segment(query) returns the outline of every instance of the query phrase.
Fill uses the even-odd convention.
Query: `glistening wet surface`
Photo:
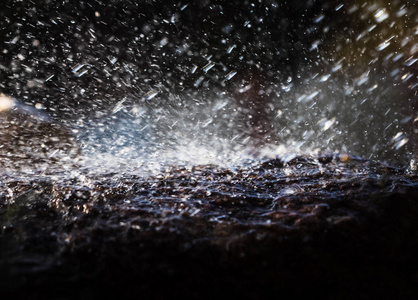
[[[26,293],[28,288],[34,291],[33,297],[73,297],[96,298],[102,292],[111,291],[126,296],[144,295],[150,297],[174,295],[208,297],[208,291],[251,298],[274,291],[282,293],[309,293],[325,284],[334,283],[323,296],[368,295],[369,287],[380,288],[378,294],[403,292],[407,296],[416,291],[412,284],[417,270],[409,265],[416,261],[411,252],[416,244],[415,237],[418,233],[415,214],[418,210],[418,176],[413,173],[344,154],[332,154],[314,157],[300,156],[285,162],[281,159],[248,162],[235,167],[225,167],[214,165],[190,166],[166,166],[157,171],[137,175],[118,173],[93,173],[80,168],[79,173],[32,174],[30,178],[2,175],[0,201],[2,286],[18,296]],[[384,288],[379,285],[388,280],[393,282]],[[296,290],[297,285],[305,280],[304,286]],[[162,283],[167,287],[163,291],[158,288]],[[402,266],[409,266],[406,270],[398,270]],[[364,279],[370,286],[364,289]],[[314,277],[316,272],[324,277]]]

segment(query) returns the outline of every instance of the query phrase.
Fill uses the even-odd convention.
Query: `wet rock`
[[[13,98],[0,94],[0,165],[5,168],[33,167],[40,164],[54,164],[73,160],[80,152],[76,139],[65,127],[54,120],[45,113],[31,106],[26,105]]]
[[[191,167],[171,166],[159,173],[145,176],[110,174],[52,177],[35,177],[24,179],[1,175],[0,179],[0,288],[11,290],[15,297],[27,296],[26,290],[46,298],[69,298],[102,299],[102,293],[115,293],[124,297],[162,298],[170,296],[213,298],[214,293],[246,299],[257,299],[271,294],[308,296],[317,295],[324,299],[349,298],[366,299],[371,295],[387,298],[398,295],[407,300],[417,293],[416,279],[418,221],[418,177],[403,170],[388,167],[377,162],[353,158],[349,160],[333,154],[328,163],[319,162],[318,157],[295,157],[287,163],[277,159],[231,169],[213,165]]]

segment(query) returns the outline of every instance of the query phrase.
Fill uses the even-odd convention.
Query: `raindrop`
[[[88,71],[88,69],[85,64],[78,64],[77,66],[72,69],[72,73],[77,77],[81,77],[87,73]]]
[[[228,103],[228,101],[222,101],[220,102],[216,105],[215,106],[213,109],[213,111],[217,111],[220,110],[225,107]]]
[[[10,42],[10,44],[15,44],[19,41],[20,37],[21,36],[15,36]]]
[[[369,71],[363,74],[356,80],[356,84],[359,86],[364,84],[369,81],[369,76],[368,78],[369,72]]]
[[[227,50],[227,53],[230,54],[233,50],[234,49],[236,48],[236,45],[234,45],[230,46]]]
[[[374,30],[377,26],[374,24],[368,28],[367,31],[370,32]]]
[[[143,96],[144,100],[149,101],[147,100],[151,100],[159,94],[159,91],[157,89],[153,89],[149,91]]]
[[[203,67],[203,71],[206,73],[207,72],[215,66],[215,63],[211,62],[210,62]]]
[[[404,74],[401,78],[403,82],[405,82],[409,80],[409,79],[413,77],[413,74],[412,74],[408,72],[409,73]]]
[[[380,23],[387,19],[389,16],[389,15],[386,10],[385,8],[381,9],[380,9],[376,11],[373,15],[378,23]]]
[[[399,60],[399,59],[403,57],[404,54],[402,53],[397,54],[393,59],[393,62],[395,62]]]
[[[126,100],[126,97],[123,98],[123,99],[116,104],[112,111],[113,114],[117,113],[119,111],[124,107],[123,104]]]
[[[404,135],[406,134],[402,132],[398,132],[392,139],[394,141],[394,145],[393,147],[397,150],[398,150],[406,144],[410,140]]]
[[[315,18],[314,21],[316,23],[320,23],[325,17],[325,15],[323,14],[321,14]]]
[[[344,5],[345,4],[339,4],[335,9],[335,11],[337,11],[341,9]]]
[[[118,60],[117,57],[111,56],[109,56],[108,59],[111,64],[114,65],[117,61]]]
[[[406,66],[412,66],[414,63],[418,61],[418,58],[413,58],[412,56],[406,60],[405,63]]]
[[[204,128],[206,127],[213,122],[213,118],[209,118],[204,122],[202,123],[201,127]]]
[[[311,101],[318,95],[319,95],[320,92],[319,91],[316,91],[312,92],[312,93],[308,95],[304,95],[298,98],[297,101],[298,102],[300,102],[307,103]]]
[[[234,77],[237,73],[236,71],[232,71],[228,73],[225,78],[225,81],[227,81]]]
[[[321,82],[325,82],[326,81],[330,78],[331,74],[327,74],[323,75],[322,77],[320,77],[319,81]]]
[[[204,77],[202,76],[200,77],[195,81],[194,86],[197,87],[201,84],[204,79]]]
[[[407,12],[406,8],[403,6],[396,14],[397,17],[401,17],[405,15]]]
[[[49,76],[45,79],[45,82],[47,82],[51,80],[55,75],[53,74]]]
[[[320,120],[318,123],[321,128],[322,126],[322,129],[321,129],[323,132],[326,131],[332,127],[336,121],[336,118],[334,117],[330,119],[329,120],[325,118]]]
[[[358,6],[356,5],[351,6],[348,10],[348,14],[352,14],[358,10]]]
[[[389,46],[390,44],[389,40],[387,40],[385,41],[378,46],[377,49],[379,51],[381,51]]]

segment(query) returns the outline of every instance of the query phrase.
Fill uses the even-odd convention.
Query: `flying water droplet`
[[[377,49],[379,51],[381,51],[386,48],[390,45],[390,42],[387,40],[385,41],[378,46]]]
[[[322,129],[321,129],[323,132],[326,131],[332,127],[336,121],[336,117],[332,117],[334,118],[328,119],[324,118],[319,121],[318,123],[321,128],[322,126]]]
[[[236,47],[236,45],[234,45],[230,46],[227,50],[227,53],[230,54]]]
[[[216,105],[214,106],[213,111],[218,111],[225,107],[228,103],[228,101],[221,101]]]
[[[320,77],[319,81],[321,82],[325,82],[326,81],[330,78],[331,74],[327,74],[323,75],[322,77]]]
[[[232,71],[228,73],[225,78],[225,81],[227,81],[234,77],[237,73],[236,71]]]
[[[49,76],[45,79],[45,82],[47,82],[51,80],[55,75],[56,74],[53,74]]]
[[[157,89],[153,89],[149,91],[144,95],[143,99],[147,101],[151,100],[159,94],[159,91]]]
[[[122,110],[124,106],[123,104],[126,100],[128,98],[124,97],[123,99],[116,104],[112,111],[113,115],[114,114],[121,110],[121,108]]]
[[[373,15],[377,22],[380,23],[387,19],[389,16],[389,14],[387,12],[385,8],[384,8],[377,10]]]
[[[402,147],[407,144],[409,140],[406,136],[406,134],[402,132],[398,132],[392,139],[392,140],[394,143],[393,149],[394,147],[397,151],[398,150]]]
[[[412,66],[414,63],[418,61],[418,58],[413,58],[412,56],[406,60],[405,63],[406,66]]]
[[[88,71],[88,66],[85,64],[78,64],[77,66],[72,69],[72,73],[77,77],[81,77],[87,73]]]
[[[202,75],[201,77],[199,77],[196,81],[195,80],[194,87],[197,87],[203,82],[204,78]]]
[[[318,95],[319,95],[320,92],[319,91],[315,91],[310,94],[308,95],[305,94],[301,96],[297,99],[297,102],[307,103],[311,101]]]
[[[339,4],[335,9],[335,11],[337,11],[341,9],[344,5],[345,4]]]
[[[215,63],[211,62],[210,62],[203,67],[203,71],[206,73],[215,66]]]
[[[320,23],[325,17],[325,15],[323,14],[321,14],[315,18],[314,21],[316,23]]]

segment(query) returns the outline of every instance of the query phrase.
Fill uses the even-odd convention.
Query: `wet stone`
[[[352,156],[333,155],[325,162],[319,157],[298,156],[289,161],[278,159],[255,162],[232,169],[216,165],[184,166],[169,166],[158,173],[141,175],[109,174],[93,175],[81,170],[78,176],[47,177],[35,176],[28,179],[0,175],[0,266],[2,270],[0,286],[9,290],[15,295],[26,295],[23,289],[29,289],[46,298],[98,297],[96,292],[115,292],[124,297],[144,296],[154,298],[172,295],[207,298],[214,293],[253,299],[273,293],[305,295],[320,294],[326,299],[342,296],[394,295],[400,292],[407,296],[417,292],[416,285],[404,278],[414,278],[416,270],[410,266],[418,263],[416,256],[418,227],[418,178],[416,174]],[[328,293],[319,292],[325,284]],[[166,289],[159,288],[163,282]]]

